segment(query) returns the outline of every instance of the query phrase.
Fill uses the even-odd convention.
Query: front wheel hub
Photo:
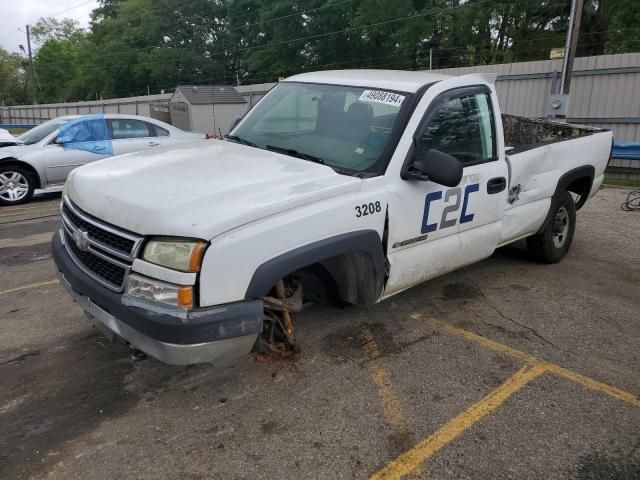
[[[11,171],[7,171],[0,173],[0,198],[9,202],[16,202],[22,200],[27,196],[29,189],[29,185],[25,176],[19,172]]]
[[[564,207],[559,208],[554,218],[552,231],[553,237],[553,241],[555,248],[562,248],[566,242],[569,230],[569,214],[566,208]]]

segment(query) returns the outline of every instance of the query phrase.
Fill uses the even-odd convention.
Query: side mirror
[[[434,149],[430,149],[425,152],[417,154],[407,173],[407,179],[418,180],[424,181],[429,180],[442,185],[450,187],[455,187],[460,183],[463,173],[463,167],[461,162],[456,158],[446,153]]]
[[[239,115],[235,117],[230,127],[229,132],[233,131],[238,124],[239,124],[243,117]]]
[[[61,134],[63,135],[60,135],[56,138],[55,143],[59,145],[62,145],[73,142],[71,136],[66,134]]]

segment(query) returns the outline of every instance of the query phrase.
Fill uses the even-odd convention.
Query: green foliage
[[[640,51],[640,36],[638,30],[638,26],[640,26],[640,1],[630,2],[619,0],[612,0],[610,9],[611,11],[607,27],[604,53],[613,53],[636,52]]]
[[[11,54],[0,47],[0,104],[18,104],[27,102],[27,88],[24,59],[19,54]]]
[[[66,40],[73,42],[80,40],[84,33],[76,20],[70,19],[57,20],[51,17],[49,18],[42,18],[31,28],[31,34],[35,44],[42,44],[50,40]]]
[[[569,0],[348,0],[101,0],[91,16],[89,31],[80,30],[74,20],[41,19],[32,29],[36,50],[34,61],[41,87],[37,90],[38,102],[83,100],[157,93],[161,88],[168,92],[178,84],[203,83],[223,84],[272,82],[297,72],[321,69],[366,68],[417,69],[437,68],[547,59],[551,48],[563,46],[569,12]],[[577,55],[592,55],[640,50],[640,5],[637,0],[585,0]],[[30,87],[28,71],[21,56],[0,52],[0,100],[9,103],[23,102]]]

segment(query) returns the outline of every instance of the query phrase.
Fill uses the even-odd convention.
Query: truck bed
[[[507,159],[509,170],[509,199],[503,220],[503,230],[500,244],[504,245],[518,239],[535,233],[542,224],[551,205],[551,199],[561,177],[568,172],[583,167],[593,167],[593,183],[590,193],[577,203],[578,208],[598,190],[603,180],[612,145],[612,133],[608,130],[541,119],[531,119],[510,115],[502,115]]]
[[[571,139],[591,135],[605,130],[593,127],[572,124],[551,120],[539,118],[529,118],[506,114],[502,114],[502,119],[506,149],[509,154],[513,154],[541,146],[547,144]]]

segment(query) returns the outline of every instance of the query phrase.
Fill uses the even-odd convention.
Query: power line
[[[92,3],[96,3],[96,0],[88,0],[70,7],[55,14],[49,15],[46,17],[56,17],[85,5]]]
[[[234,52],[239,52],[272,46],[296,41],[313,39],[387,24],[422,17],[434,12],[437,14],[460,8],[488,3],[488,0],[472,3],[467,3],[446,9],[435,9],[428,11],[363,26],[352,27],[332,32],[327,32],[315,35],[248,47],[236,48]],[[176,57],[164,60],[152,61],[106,66],[92,66],[87,68],[91,70],[105,70],[133,66],[176,62],[184,60],[203,59],[211,59],[215,56],[228,53],[228,50],[189,56]],[[227,32],[272,22],[327,8],[339,6],[355,1],[347,0],[340,2],[334,3],[319,7],[313,8],[290,14],[226,30]],[[177,40],[177,41],[162,45],[129,49],[125,51],[102,56],[101,59],[128,54],[137,51],[160,49],[181,43],[185,40]],[[541,40],[559,37],[562,33],[558,33],[518,42],[518,45],[535,42]],[[42,65],[69,64],[74,61],[58,61],[54,62],[38,63]],[[584,36],[607,32],[587,32],[579,35]],[[636,27],[623,30],[640,30]]]
[[[360,26],[349,27],[339,30],[290,39],[259,45],[238,48],[234,50],[235,53],[281,45],[299,41],[306,41],[354,31],[363,30],[371,28],[414,19],[433,14],[437,15],[459,9],[469,7],[477,6],[491,2],[493,0],[480,0],[473,3],[467,3],[451,7],[447,9],[432,9],[424,12],[413,14],[408,16],[395,18]],[[179,57],[171,59],[157,61],[137,62],[134,64],[125,64],[105,66],[102,67],[98,66],[87,67],[88,70],[106,70],[125,67],[151,64],[170,63],[176,61],[205,58],[202,55],[187,57]],[[206,54],[209,59],[215,56],[227,54],[229,50],[213,52]]]
[[[161,63],[170,63],[185,60],[211,60],[214,55],[221,52],[209,54],[205,53],[189,56],[176,57],[158,61],[139,62],[124,64],[101,67],[102,66],[89,67],[89,69],[96,70],[130,67],[134,66]],[[479,47],[482,49],[494,49],[496,45],[490,44],[472,44],[468,45],[447,47],[438,47],[437,51],[471,50]],[[549,34],[551,35],[541,36],[517,42],[519,46],[525,44],[536,43],[543,40],[552,39],[560,39],[560,34]],[[272,43],[251,47],[247,47],[239,50],[249,50],[257,48],[265,48],[289,41]],[[39,66],[53,65],[62,63],[66,64],[75,63],[72,61],[62,61],[58,62],[38,62]],[[589,36],[600,33],[606,33],[609,31],[600,31],[596,32],[587,32],[579,35],[582,36]],[[640,27],[624,29],[630,31],[640,31]],[[390,56],[415,54],[413,52],[403,54],[391,54]],[[349,63],[353,60],[347,60],[342,62],[330,62],[333,63]],[[593,44],[588,45],[581,43],[582,47],[597,45]],[[546,50],[546,47],[542,47],[534,50]],[[371,25],[367,25],[359,28],[366,28]],[[291,41],[295,41],[300,39],[292,39]]]
[[[301,69],[296,69],[295,73],[304,73],[322,69],[324,67],[329,67],[344,64],[350,64],[357,68],[379,68],[410,64],[414,62],[414,58],[407,58],[404,60],[367,65],[358,66],[353,64],[355,64],[383,59],[389,59],[405,57],[413,54],[411,53],[386,55],[373,57],[369,57],[338,62],[331,62],[320,64],[310,65]],[[282,76],[282,72],[277,70],[263,70],[242,78],[244,84],[257,83],[269,83],[278,81],[279,77]],[[210,76],[207,80],[199,81],[189,81],[188,84],[193,85],[201,85],[224,84],[234,83],[235,79],[232,73],[228,73],[220,76]],[[111,96],[115,98],[123,98],[117,95],[123,95],[142,96],[147,93],[144,86],[137,89],[130,89],[119,91],[111,92]],[[471,61],[465,64],[458,62],[453,64],[438,65],[437,70],[452,68],[466,68],[478,65]],[[163,86],[155,84],[156,90],[163,89],[171,92],[177,84],[174,83]],[[426,71],[426,65],[422,66],[412,66],[403,70],[422,70]],[[446,59],[451,57],[447,55],[440,55],[433,58],[436,59]],[[449,47],[448,50],[452,50],[467,47]],[[546,51],[545,46],[534,50]],[[588,44],[584,46],[596,45],[598,44]]]
[[[297,16],[300,16],[317,11],[340,6],[353,3],[355,0],[346,0],[339,2],[333,3],[318,7],[308,9],[304,9],[294,13],[261,21],[232,28],[227,28],[223,27],[222,30],[226,33],[252,27],[250,26],[262,25]],[[128,54],[132,52],[158,49],[165,48],[169,46],[178,45],[185,42],[185,38],[168,43],[146,47],[130,48],[125,51],[102,56],[101,59]],[[48,62],[43,65],[63,64],[74,63],[71,61],[57,61],[55,62]],[[235,17],[224,18],[227,22]],[[157,11],[153,13],[158,13]]]
[[[427,15],[433,11],[427,11],[405,17],[393,19],[383,22],[363,26],[353,27],[333,32],[324,33],[308,37],[304,37],[267,44],[235,49],[235,52],[267,47],[271,46],[295,41],[311,39],[355,30],[364,29],[389,23],[400,21],[404,21]],[[177,57],[159,61],[137,62],[134,64],[125,64],[106,66],[102,67],[96,66],[89,67],[89,69],[95,70],[117,68],[138,65],[165,63],[184,60],[206,58],[210,58],[217,55],[227,53],[227,51],[220,51],[207,54],[202,54],[189,57]],[[280,20],[327,8],[339,6],[355,1],[353,0],[346,0],[348,1],[339,2],[309,9],[263,21],[250,24],[226,30],[231,31]],[[186,40],[177,40],[168,44],[130,49],[124,51],[102,56],[101,59],[127,54],[137,51],[160,49],[179,44]],[[54,65],[59,64],[71,64],[75,62],[67,60],[62,61],[39,63],[40,66]],[[74,9],[91,2],[84,2],[59,13],[60,14]],[[468,3],[452,8],[448,10],[458,8],[487,2],[477,2],[473,4]],[[581,35],[590,35],[603,32],[589,32]],[[439,9],[439,13],[447,11],[446,9]],[[529,43],[526,41],[517,44]],[[544,38],[550,38],[554,35],[552,35]],[[236,17],[230,17],[227,21],[231,19]],[[528,41],[537,41],[537,39]]]
[[[376,60],[385,59],[391,59],[414,56],[416,52],[406,52],[372,57],[358,58],[340,61],[308,65],[302,68],[292,68],[293,72],[287,73],[281,70],[261,70],[242,77],[243,84],[254,83],[269,83],[277,80],[282,76],[288,76],[295,73],[301,73],[323,69],[323,67],[332,67],[346,65],[360,68],[364,67],[379,68],[416,62],[416,58],[409,58],[396,62],[379,63],[371,65],[357,65],[363,63],[369,63]],[[221,75],[211,76],[200,82],[189,79],[188,84],[198,85],[223,84],[234,84],[236,79],[233,72],[228,72]],[[120,90],[110,92],[110,97],[115,97],[127,95],[131,96],[146,95],[146,86],[132,89]],[[446,47],[437,49],[437,53],[445,51],[466,50],[477,47],[491,49],[490,45],[477,45],[454,47]],[[455,63],[437,66],[437,70],[449,68],[465,68],[471,66],[479,66],[471,60],[468,64]],[[171,92],[176,86],[176,82],[165,85],[153,85],[156,90],[164,89]],[[444,59],[450,59],[452,55],[439,55],[432,58],[437,60]],[[426,65],[413,68],[405,68],[409,70],[426,70]],[[547,47],[541,47],[530,51],[547,51]],[[583,44],[583,46],[593,46],[599,44]]]
[[[325,37],[342,33],[361,30],[397,22],[406,21],[428,15],[432,13],[441,14],[460,8],[486,3],[490,0],[473,3],[467,3],[447,9],[435,9],[403,17],[391,19],[366,25],[350,27],[335,31],[281,41],[239,48],[234,52],[240,52],[280,45],[286,43]],[[219,55],[229,54],[231,50],[220,51],[189,56],[185,56],[156,61],[140,62],[116,65],[87,67],[88,70],[107,70],[113,68],[120,68],[143,65],[177,62],[183,60],[212,60]],[[489,45],[471,45],[456,47],[445,47],[437,50],[467,50],[480,47],[486,49],[493,48]],[[248,25],[256,25],[303,14],[304,10],[299,12]],[[332,62],[326,65],[357,63],[359,61],[354,59],[341,62]],[[262,71],[254,75],[264,75],[271,72],[281,74],[283,70]],[[520,44],[540,41],[542,37],[517,42]],[[70,61],[41,63],[41,66],[57,63],[74,63]],[[330,4],[324,7],[343,5],[350,2],[339,2],[335,4]],[[390,58],[405,55],[414,55],[413,53],[389,55]],[[225,80],[232,79],[233,72],[224,75]],[[323,65],[311,65],[305,68],[317,69]],[[555,38],[557,35],[551,34],[544,38]],[[589,32],[581,35],[591,35],[599,32]],[[250,77],[244,77],[243,82],[249,81]],[[403,62],[396,62],[396,64],[408,63],[409,59]],[[138,50],[163,47],[146,47]],[[247,24],[235,29],[247,28]],[[132,49],[127,52],[121,52],[118,54],[129,53]]]
[[[114,56],[128,54],[132,52],[138,52],[144,50],[149,50],[165,48],[178,44],[185,40],[176,40],[176,41],[160,45],[148,47],[132,48],[122,52],[101,56],[100,59],[108,58]],[[562,34],[558,33],[518,42],[519,45],[526,43],[530,43],[553,38],[559,38]],[[62,61],[50,62],[39,62],[39,66],[44,66],[76,63],[72,60],[60,60]],[[441,47],[440,50],[445,49],[462,49],[480,46],[480,44],[474,44],[476,45],[453,47]],[[176,57],[176,61],[187,58],[206,58],[205,53],[192,57]],[[606,33],[606,31],[602,31],[598,32],[589,32],[581,34],[580,36],[586,36],[601,33]],[[625,29],[616,29],[616,31],[627,30],[640,30],[640,28],[629,28]],[[141,63],[136,63],[132,64],[128,64],[125,66],[131,66],[138,65]],[[354,0],[347,0],[349,1],[340,3],[350,3]],[[280,17],[271,20],[277,20],[285,17]],[[174,59],[169,59],[164,62],[172,61]],[[262,47],[266,47],[270,45],[265,45]]]

